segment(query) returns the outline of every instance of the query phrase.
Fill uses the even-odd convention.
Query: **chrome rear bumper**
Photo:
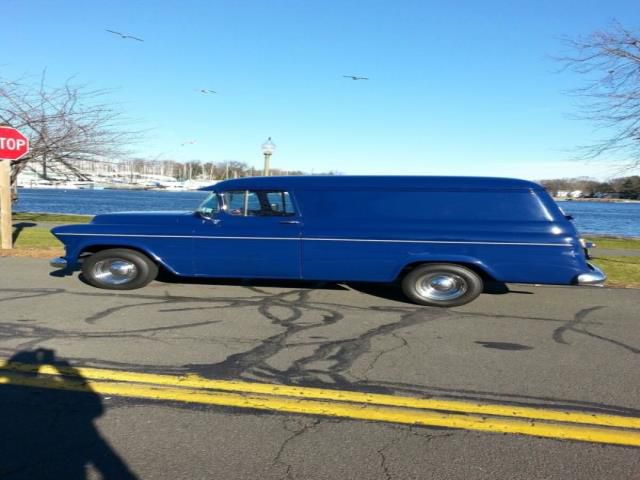
[[[49,263],[51,267],[59,269],[63,269],[67,267],[68,263],[65,259],[61,257],[56,257],[58,258],[51,259]]]
[[[602,286],[607,278],[605,273],[597,267],[589,263],[587,264],[591,270],[590,272],[584,273],[577,276],[576,281],[577,285],[583,285]]]

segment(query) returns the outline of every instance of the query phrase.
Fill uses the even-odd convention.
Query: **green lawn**
[[[604,271],[608,278],[606,285],[615,286],[623,286],[640,288],[640,257],[620,257],[611,256],[594,259],[592,262]]]
[[[62,223],[66,222],[71,223],[89,223],[93,217],[92,216],[80,215],[53,214],[43,213],[14,213],[12,217],[13,221],[50,222]]]
[[[50,232],[48,228],[40,227],[27,227],[20,230],[14,244],[14,248],[55,248],[63,246]],[[14,227],[14,236],[16,231]]]

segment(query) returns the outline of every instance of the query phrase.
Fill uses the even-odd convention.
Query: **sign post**
[[[19,159],[28,153],[29,149],[29,143],[27,138],[16,129],[9,127],[0,127],[0,249],[12,249],[12,213],[10,176],[11,172],[11,162]]]
[[[3,249],[12,249],[12,225],[11,202],[10,177],[10,161],[0,160],[0,237],[1,243],[0,247]]]

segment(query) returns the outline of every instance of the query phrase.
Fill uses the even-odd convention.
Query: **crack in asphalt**
[[[604,306],[596,306],[585,309],[583,309],[577,312],[572,320],[570,320],[563,325],[555,329],[552,335],[553,340],[557,343],[569,345],[564,336],[567,331],[572,331],[576,332],[575,327],[584,321],[590,313],[604,308]]]
[[[302,421],[302,419],[294,418],[285,418],[283,421],[283,428],[287,431],[293,433],[283,441],[278,450],[272,462],[275,467],[278,463],[279,464],[285,467],[285,473],[282,479],[291,480],[295,480],[291,472],[294,465],[284,462],[282,458],[288,446],[297,439],[309,431],[317,427],[321,422],[321,420],[317,418],[311,419],[311,421]],[[301,427],[297,429],[291,429],[287,426],[290,421],[293,421]]]
[[[389,470],[387,463],[387,458],[383,451],[390,447],[398,441],[402,436],[402,435],[395,439],[394,439],[387,443],[381,448],[375,451],[380,457],[380,466],[384,475],[387,480],[392,480],[392,476]]]
[[[361,375],[361,378],[366,381],[369,381],[368,374],[374,367],[381,357],[387,354],[402,348],[410,348],[408,341],[403,337],[400,336],[398,332],[392,332],[391,336],[399,340],[400,340],[400,344],[387,349],[383,349],[379,351],[369,363],[367,367]]]
[[[465,433],[462,429],[454,432],[449,431],[435,433],[436,428],[432,427],[403,426],[397,425],[389,425],[386,427],[399,432],[399,435],[388,442],[375,452],[380,456],[380,466],[384,475],[386,480],[392,480],[393,476],[391,472],[389,464],[390,456],[384,453],[389,449],[405,441],[412,436],[424,438],[427,444],[436,439],[447,438]]]
[[[596,306],[581,310],[575,314],[573,319],[567,322],[563,325],[554,330],[552,337],[555,342],[560,344],[569,345],[565,338],[565,333],[569,331],[576,333],[581,334],[615,345],[635,354],[640,354],[640,348],[637,348],[620,341],[591,332],[586,327],[584,321],[589,314],[598,310],[605,308],[605,306]]]

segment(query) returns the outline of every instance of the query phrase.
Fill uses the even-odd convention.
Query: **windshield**
[[[198,213],[202,215],[207,217],[211,217],[219,212],[220,208],[220,204],[218,195],[216,192],[212,192],[200,205],[196,211]]]

